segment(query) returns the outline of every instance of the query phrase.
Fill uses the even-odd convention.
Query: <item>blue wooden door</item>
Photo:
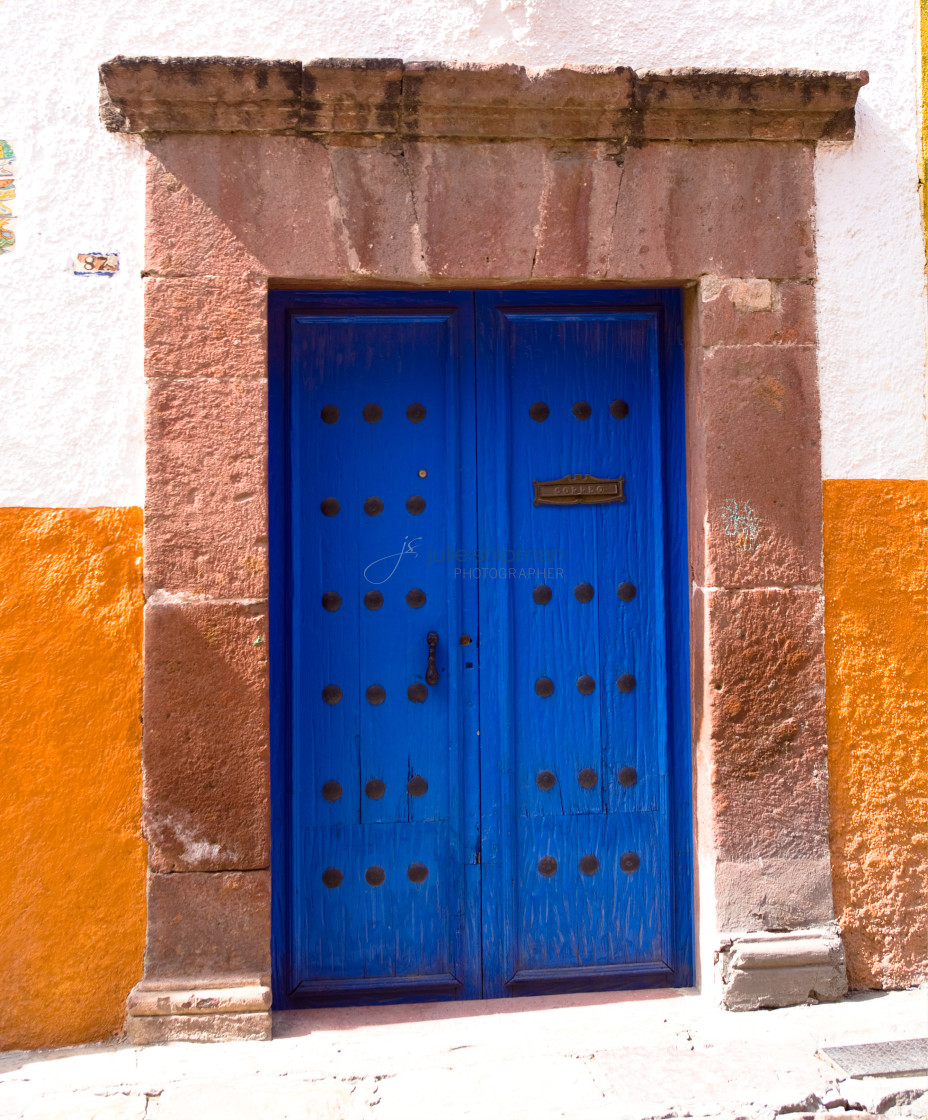
[[[459,547],[473,533],[474,409],[473,301],[471,295],[443,293],[439,296],[309,298],[280,324],[289,372],[289,506],[290,744],[286,791],[289,906],[285,989],[297,1003],[473,996],[480,992],[476,872],[478,792],[465,746],[476,717],[476,666],[473,650],[461,644],[469,589],[433,557]]]
[[[673,821],[671,731],[686,734],[681,634],[669,651],[670,596],[676,592],[674,620],[685,631],[685,560],[682,550],[682,418],[666,408],[673,391],[673,294],[655,302],[652,294],[478,292],[478,461],[496,465],[479,475],[480,540],[493,542],[506,564],[487,563],[480,585],[483,824],[484,993],[489,996],[543,991],[682,983],[687,955],[688,856],[674,847],[685,843],[686,820]],[[668,561],[677,568],[675,585],[668,583]]]
[[[275,998],[279,1006],[488,996],[691,981],[682,435],[675,293],[427,293],[273,293],[271,303],[271,474],[273,550],[274,922]]]

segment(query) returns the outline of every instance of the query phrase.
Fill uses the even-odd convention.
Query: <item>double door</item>
[[[275,998],[280,1006],[488,997],[539,992],[680,984],[691,980],[686,578],[678,292],[272,293],[271,356],[273,591]]]

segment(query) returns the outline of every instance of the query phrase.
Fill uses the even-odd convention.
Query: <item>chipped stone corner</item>
[[[778,283],[770,279],[727,277],[709,274],[701,277],[699,287],[701,302],[713,302],[724,294],[728,295],[735,311],[752,313],[776,311],[780,310],[780,296]]]
[[[129,1042],[138,1046],[175,1041],[202,1042],[227,1041],[268,1041],[272,1036],[270,985],[260,980],[250,979],[234,982],[224,979],[216,981],[216,987],[200,980],[187,986],[173,979],[170,983],[141,980],[131,992],[127,1001],[126,1033]]]
[[[767,931],[731,935],[722,940],[717,957],[717,967],[722,996],[721,1003],[725,1009],[735,1011],[770,1009],[811,1003],[836,1001],[844,997],[848,990],[844,950],[836,923],[830,923],[818,927],[784,932]]]
[[[752,278],[733,281],[731,287],[731,298],[735,310],[743,312],[769,312],[777,309],[778,285],[768,279],[761,279]]]

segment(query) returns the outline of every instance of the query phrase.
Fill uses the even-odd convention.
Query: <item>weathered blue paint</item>
[[[683,676],[672,680],[666,641],[674,576],[686,591],[685,532],[675,538],[676,555],[669,554],[668,521],[684,526],[683,442],[674,426],[669,448],[666,426],[682,408],[682,369],[671,337],[680,320],[679,293],[480,292],[476,294],[478,337],[478,462],[499,465],[478,474],[479,536],[516,557],[504,577],[481,582],[481,722],[483,823],[484,995],[518,992],[683,983],[690,980],[688,944],[678,945],[675,911],[682,908],[689,926],[690,855],[674,846],[691,831],[685,803],[674,806],[669,777],[687,765],[688,724],[677,717],[688,709],[686,693],[674,709]],[[625,503],[563,507],[533,506],[532,482],[569,474],[625,479]],[[538,605],[531,594],[538,583],[551,588],[551,601]],[[543,676],[554,683],[552,696],[540,697],[533,686]],[[622,871],[619,860],[627,852],[638,858],[637,870]],[[624,582],[635,585],[635,597],[625,602],[616,591]],[[552,789],[538,788],[541,770],[555,775]],[[685,635],[689,625],[685,608],[672,624]],[[556,860],[554,874],[539,873],[539,859]],[[634,785],[619,782],[623,767],[635,770]],[[529,409],[542,402],[548,418],[534,420]],[[616,683],[627,674],[635,679],[631,692]],[[685,642],[673,655],[688,666]]]
[[[692,982],[691,852],[689,806],[687,601],[680,300],[676,292],[272,293],[270,303],[274,984],[276,1006],[490,996],[529,992]],[[625,503],[564,508],[533,505],[533,482],[581,473],[625,480]],[[425,684],[430,630],[438,633],[436,686]],[[534,686],[543,677],[554,681],[553,695],[542,698]],[[627,602],[615,590],[630,581],[637,593]],[[413,588],[426,593],[420,608],[406,602]],[[622,785],[618,771],[632,767],[638,780]],[[364,605],[369,591],[384,596],[376,610]],[[531,418],[535,402],[548,406],[544,419]]]
[[[421,296],[281,296],[273,329],[284,334],[282,360],[288,386],[276,400],[289,410],[275,480],[289,476],[287,509],[277,508],[289,540],[281,559],[289,583],[273,620],[290,662],[280,688],[289,726],[289,761],[277,770],[282,826],[275,835],[289,865],[288,913],[277,926],[278,990],[302,1003],[479,995],[479,927],[479,884],[465,869],[476,858],[479,794],[467,743],[476,737],[476,670],[473,655],[458,643],[474,596],[446,564],[430,564],[428,554],[474,544],[473,489],[461,483],[475,474],[473,298],[466,293],[437,293]],[[425,684],[431,631],[438,633],[436,686]]]

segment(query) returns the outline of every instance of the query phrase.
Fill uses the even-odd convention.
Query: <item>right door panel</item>
[[[666,302],[627,304],[613,294],[480,292],[477,297],[481,720],[484,996],[685,982],[674,944],[674,882],[689,875],[675,854],[668,785],[668,700],[665,479],[662,344],[668,326]]]

